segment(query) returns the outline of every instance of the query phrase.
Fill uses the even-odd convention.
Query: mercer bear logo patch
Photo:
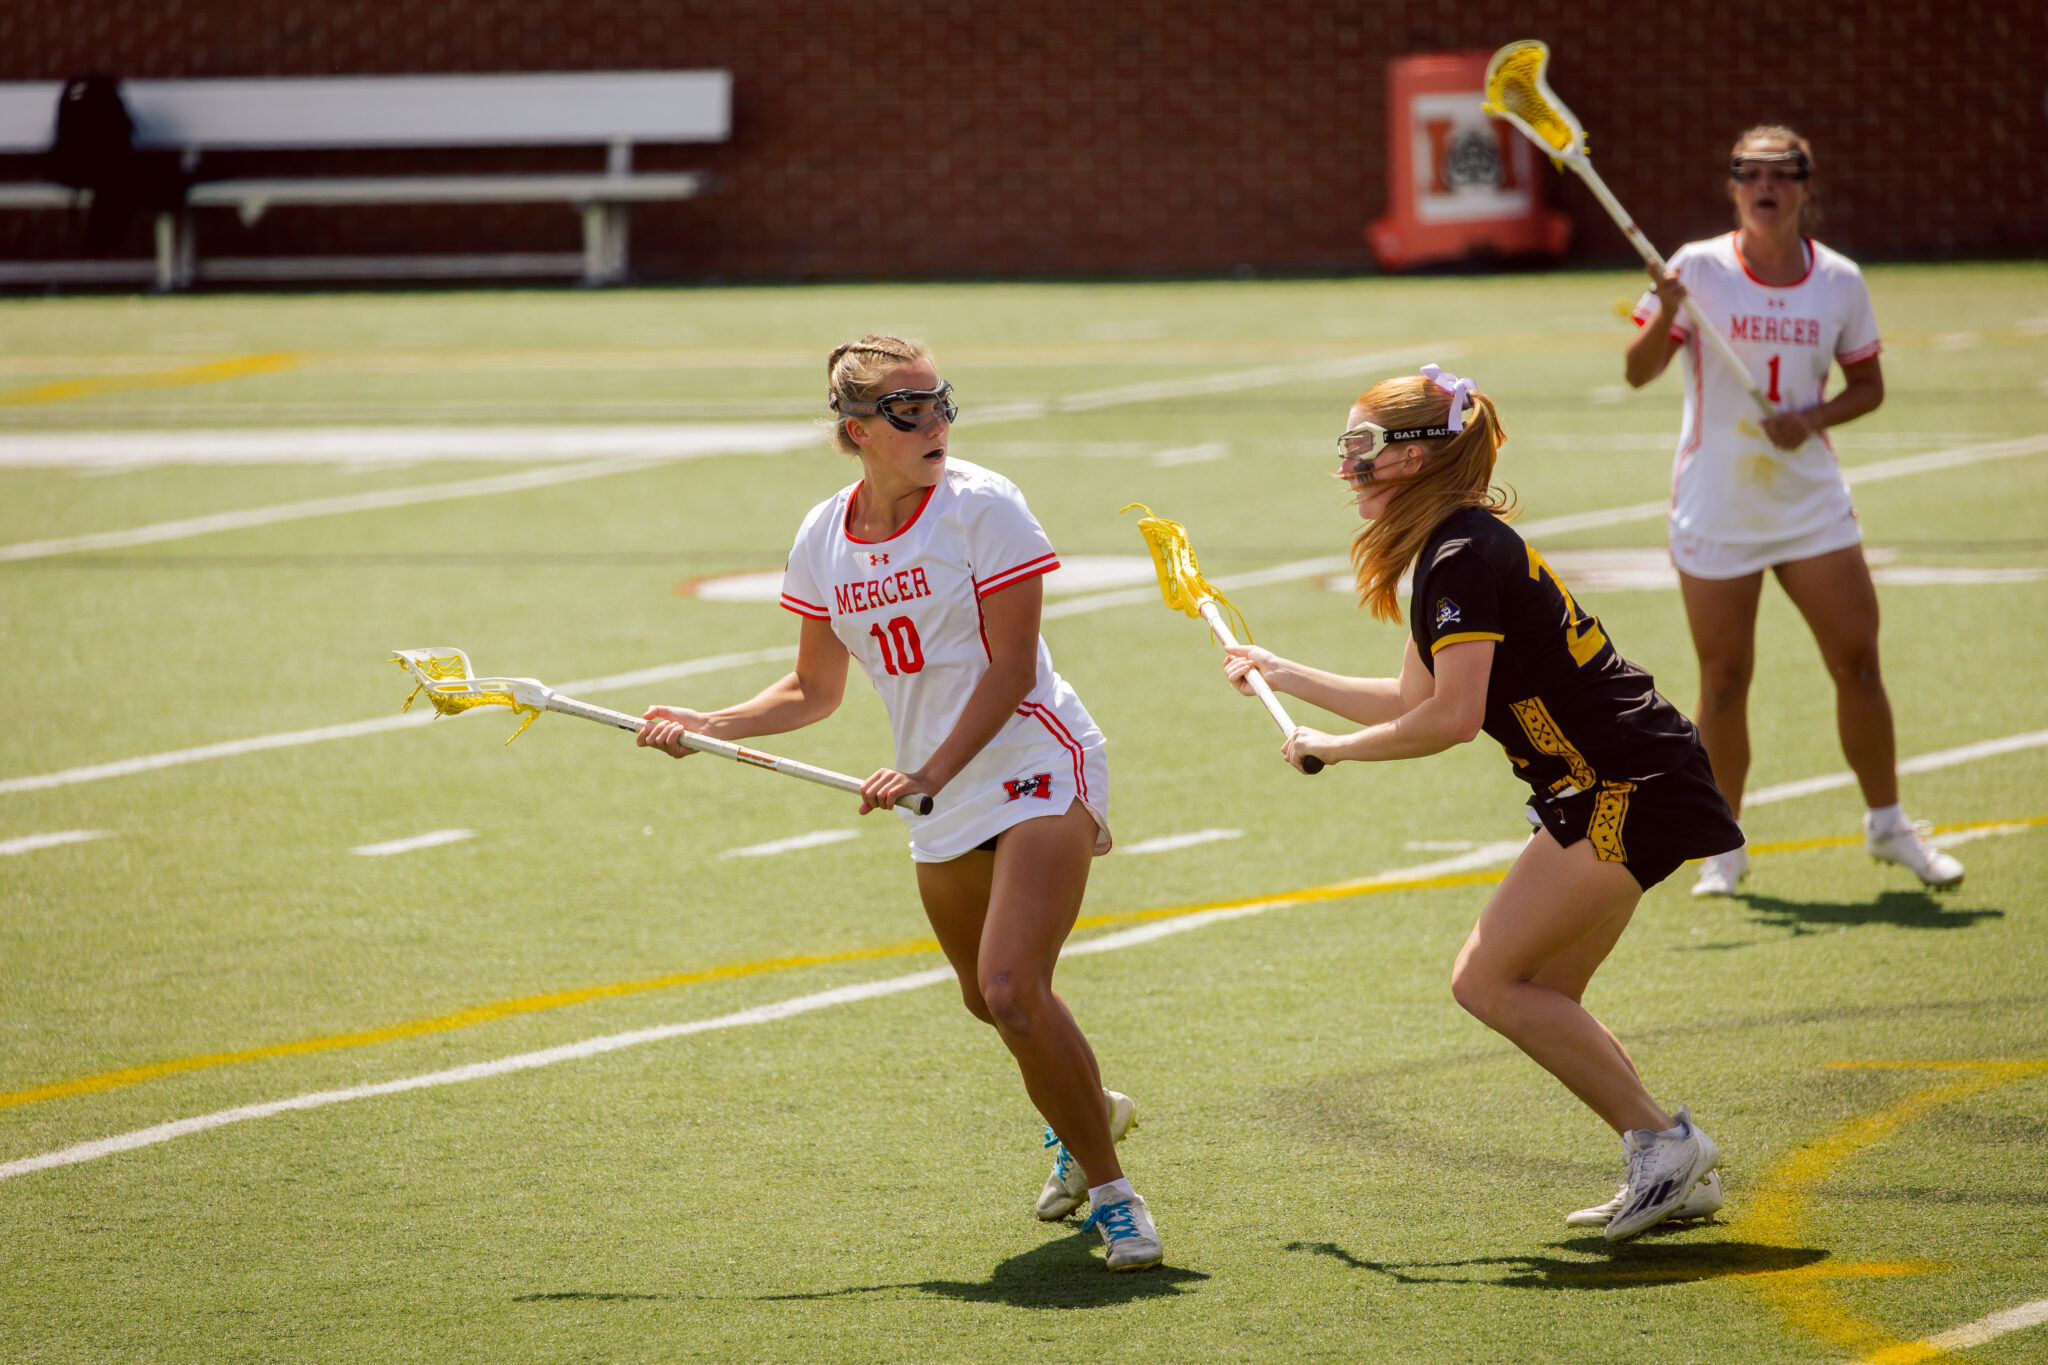
[[[1048,772],[1032,776],[1003,782],[1008,795],[1006,800],[1013,801],[1030,797],[1050,800],[1052,777]]]

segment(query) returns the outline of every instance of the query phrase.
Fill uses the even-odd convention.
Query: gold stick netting
[[[1203,601],[1212,599],[1235,625],[1238,638],[1249,643],[1252,637],[1244,617],[1236,605],[1202,575],[1185,528],[1178,523],[1156,517],[1147,505],[1134,503],[1120,509],[1122,513],[1138,507],[1147,514],[1136,524],[1150,551],[1165,605],[1200,620]]]
[[[524,717],[520,725],[506,741],[508,745],[528,728],[541,712],[539,708],[520,702],[510,690],[478,689],[449,684],[423,685],[430,703],[439,715],[454,716],[476,708],[488,706],[503,706]]]
[[[409,711],[412,702],[429,683],[465,679],[470,676],[466,657],[459,651],[447,654],[433,654],[419,650],[407,650],[394,655],[389,661],[406,669],[416,679],[414,688],[400,708],[403,713]]]
[[[1560,154],[1580,150],[1585,139],[1569,111],[1549,91],[1543,78],[1548,58],[1548,49],[1539,43],[1512,44],[1495,55],[1488,80],[1484,109],[1491,114],[1510,114],[1524,122],[1538,137]]]

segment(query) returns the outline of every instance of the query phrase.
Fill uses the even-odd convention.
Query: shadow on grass
[[[1750,893],[1737,895],[1753,911],[1756,923],[1789,929],[1794,936],[1859,925],[1886,924],[1903,928],[1952,930],[1972,927],[1982,920],[2004,918],[2002,909],[1949,909],[1926,890],[1901,891],[1889,889],[1868,902],[1801,902]]]
[[[1552,1245],[1555,1250],[1601,1255],[1601,1260],[1576,1260],[1536,1255],[1476,1258],[1441,1262],[1378,1262],[1358,1258],[1334,1243],[1293,1242],[1285,1250],[1331,1257],[1350,1267],[1382,1274],[1402,1284],[1485,1284],[1508,1288],[1548,1290],[1621,1290],[1802,1269],[1826,1258],[1829,1252],[1815,1248],[1791,1248],[1740,1242],[1723,1242],[1656,1245],[1635,1241],[1614,1247],[1595,1234]]]
[[[537,1292],[513,1296],[514,1303],[560,1302],[616,1302],[665,1301],[673,1299],[674,1295],[642,1293],[594,1291],[560,1291],[556,1292]]]
[[[1099,1240],[1090,1232],[1054,1241],[998,1263],[984,1282],[938,1280],[859,1286],[827,1291],[759,1296],[759,1301],[806,1301],[910,1290],[958,1302],[999,1304],[1027,1309],[1068,1309],[1116,1306],[1144,1299],[1170,1298],[1189,1291],[1189,1286],[1210,1278],[1205,1274],[1168,1265],[1142,1272],[1110,1273],[1092,1252]]]

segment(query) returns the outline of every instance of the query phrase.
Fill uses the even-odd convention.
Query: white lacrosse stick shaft
[[[1254,694],[1262,703],[1284,736],[1292,736],[1296,726],[1260,672],[1254,667],[1245,676]],[[1197,605],[1201,616],[1221,645],[1228,649],[1239,644],[1212,600],[1204,597]],[[1303,769],[1310,773],[1319,772],[1324,765],[1323,761],[1312,756],[1303,758]]]
[[[1541,74],[1548,60],[1548,47],[1537,41],[1514,42],[1496,52],[1487,72],[1487,113],[1511,125],[1557,164],[1569,167],[1585,184],[1644,260],[1662,274],[1670,273],[1668,265],[1594,169],[1585,148],[1584,131],[1549,89]],[[1537,69],[1533,79],[1538,101],[1556,124],[1569,135],[1571,145],[1561,148],[1537,131],[1527,120],[1515,113],[1494,80],[1503,60],[1528,55],[1533,49],[1537,56]],[[1703,315],[1688,294],[1682,305],[1695,328],[1740,381],[1766,417],[1777,415],[1777,408],[1762,391],[1723,335]],[[1517,85],[1526,93],[1527,87],[1518,81]]]
[[[1587,157],[1580,153],[1561,158],[1582,180],[1646,262],[1662,274],[1670,273],[1668,265],[1606,185]],[[1721,360],[1739,380],[1766,417],[1777,415],[1777,408],[1759,387],[1744,363],[1721,332],[1701,313],[1689,293],[1682,301],[1683,308],[1696,329],[1712,346]],[[1539,147],[1555,155],[1553,148],[1533,136]]]
[[[694,750],[858,795],[864,783],[856,777],[692,732],[681,731],[679,740]],[[500,687],[510,691],[520,703],[538,705],[545,710],[586,719],[636,733],[646,724],[640,718],[570,698],[532,679],[473,679],[462,685],[474,688]],[[917,815],[928,815],[932,808],[932,797],[918,792],[903,803]]]

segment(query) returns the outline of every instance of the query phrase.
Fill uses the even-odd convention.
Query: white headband
[[[1476,395],[1476,384],[1474,380],[1447,374],[1436,364],[1427,364],[1420,367],[1420,373],[1431,380],[1441,389],[1451,395],[1450,410],[1446,426],[1451,433],[1461,432],[1464,422],[1465,403],[1459,395]]]

